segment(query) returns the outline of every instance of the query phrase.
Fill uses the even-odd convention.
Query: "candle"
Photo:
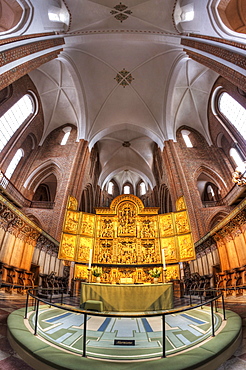
[[[166,250],[162,249],[162,256],[163,270],[166,270],[165,253],[165,251]]]
[[[90,248],[89,260],[89,264],[88,268],[91,269],[92,258],[92,254],[93,250],[91,249]]]

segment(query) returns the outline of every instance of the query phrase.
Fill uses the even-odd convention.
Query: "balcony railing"
[[[4,194],[7,198],[17,206],[20,208],[27,207],[32,208],[53,209],[55,204],[54,202],[46,201],[32,201],[24,197],[20,192],[3,173],[0,170],[0,192]]]
[[[225,204],[223,200],[219,200],[217,201],[203,201],[202,204],[203,202],[203,207],[207,208],[208,207],[214,207],[226,205]]]

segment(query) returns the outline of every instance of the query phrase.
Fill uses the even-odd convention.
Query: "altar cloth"
[[[149,284],[150,285],[140,284],[141,285],[133,284],[127,285],[92,283],[81,283],[81,288],[80,305],[82,308],[85,301],[92,300],[102,301],[104,306],[104,311],[123,312],[134,312],[155,311],[173,309],[173,284],[169,283]]]

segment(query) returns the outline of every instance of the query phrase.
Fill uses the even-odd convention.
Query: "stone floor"
[[[25,363],[15,352],[10,345],[7,339],[7,320],[8,316],[12,311],[25,306],[25,297],[15,294],[10,295],[0,292],[0,370],[32,370],[32,368]],[[241,345],[231,358],[221,365],[217,370],[246,370],[246,296],[243,297],[229,297],[225,299],[226,308],[238,313],[241,317],[243,322],[243,340]],[[67,298],[65,303],[78,306],[78,299],[76,298]],[[175,306],[186,305],[188,301],[185,298],[175,302]]]

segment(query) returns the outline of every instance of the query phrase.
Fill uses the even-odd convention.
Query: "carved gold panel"
[[[98,219],[98,228],[97,237],[104,238],[114,238],[116,233],[116,221],[114,217],[107,217],[99,216]]]
[[[118,218],[117,235],[118,237],[123,236],[137,236],[137,224],[136,220],[137,212],[137,208],[135,204],[127,201],[119,205],[118,210]]]
[[[66,260],[74,261],[75,259],[75,255],[77,235],[65,234],[65,232],[62,236],[62,239],[60,245],[59,252],[59,256],[58,258]]]
[[[74,274],[74,278],[77,279],[88,279],[88,267],[84,265],[81,265],[75,264]]]
[[[181,197],[177,199],[176,204],[176,210],[178,211],[185,210],[187,208],[186,205],[185,200],[183,196],[181,196]]]
[[[115,262],[114,258],[113,247],[113,240],[108,240],[102,239],[104,240],[98,240],[96,245],[98,246],[95,249],[93,262],[101,263],[106,264],[111,264]]]
[[[118,238],[117,241],[117,247],[116,251],[117,259],[117,263],[122,264],[133,264],[137,263],[137,239],[135,238]]]
[[[188,235],[182,235],[178,236],[179,253],[180,257],[180,261],[188,261],[196,258],[194,245],[191,234],[186,234]]]
[[[187,211],[180,211],[182,212],[178,212],[174,213],[175,224],[177,232],[177,234],[182,234],[190,232],[190,228]]]
[[[172,213],[169,213],[165,214],[159,215],[159,227],[160,237],[164,237],[171,236],[175,234],[175,227]]]
[[[161,263],[160,249],[158,240],[154,239],[141,239],[141,262],[142,264],[147,263],[145,264]]]
[[[95,215],[86,213],[82,213],[81,222],[79,233],[80,234],[93,237],[94,235],[94,229],[95,219]]]
[[[67,204],[67,209],[72,210],[77,210],[78,208],[78,203],[77,199],[72,196],[69,196]]]
[[[64,224],[59,254],[59,258],[86,264],[98,264],[103,266],[104,272],[102,278],[104,282],[116,283],[122,281],[128,281],[149,283],[153,281],[148,273],[150,266],[164,266],[164,264],[173,264],[166,268],[176,277],[173,265],[181,261],[186,261],[196,258],[191,234],[188,214],[185,208],[185,201],[183,197],[179,198],[176,205],[178,211],[160,215],[157,208],[148,208],[144,206],[140,199],[132,195],[121,195],[113,200],[109,208],[96,208],[96,215],[77,211],[77,201],[74,197],[69,198]],[[165,261],[161,260],[165,253]]]
[[[179,264],[177,264],[173,265],[167,266],[166,273],[166,280],[167,282],[171,280],[180,280],[180,269]]]
[[[78,240],[78,246],[77,250],[76,261],[79,262],[89,263],[90,251],[90,249],[93,249],[94,240],[93,238],[85,237],[80,236]]]
[[[165,251],[165,259],[166,263],[170,263],[179,262],[178,246],[176,237],[170,237],[168,238],[161,238],[161,249],[164,249]]]
[[[139,217],[138,220],[138,237],[141,238],[154,238],[158,237],[157,221],[157,217],[155,216],[147,216],[143,217]]]
[[[79,223],[80,213],[76,211],[72,211],[68,210],[67,211],[65,219],[63,232],[68,233],[76,234],[78,233],[78,229]]]

